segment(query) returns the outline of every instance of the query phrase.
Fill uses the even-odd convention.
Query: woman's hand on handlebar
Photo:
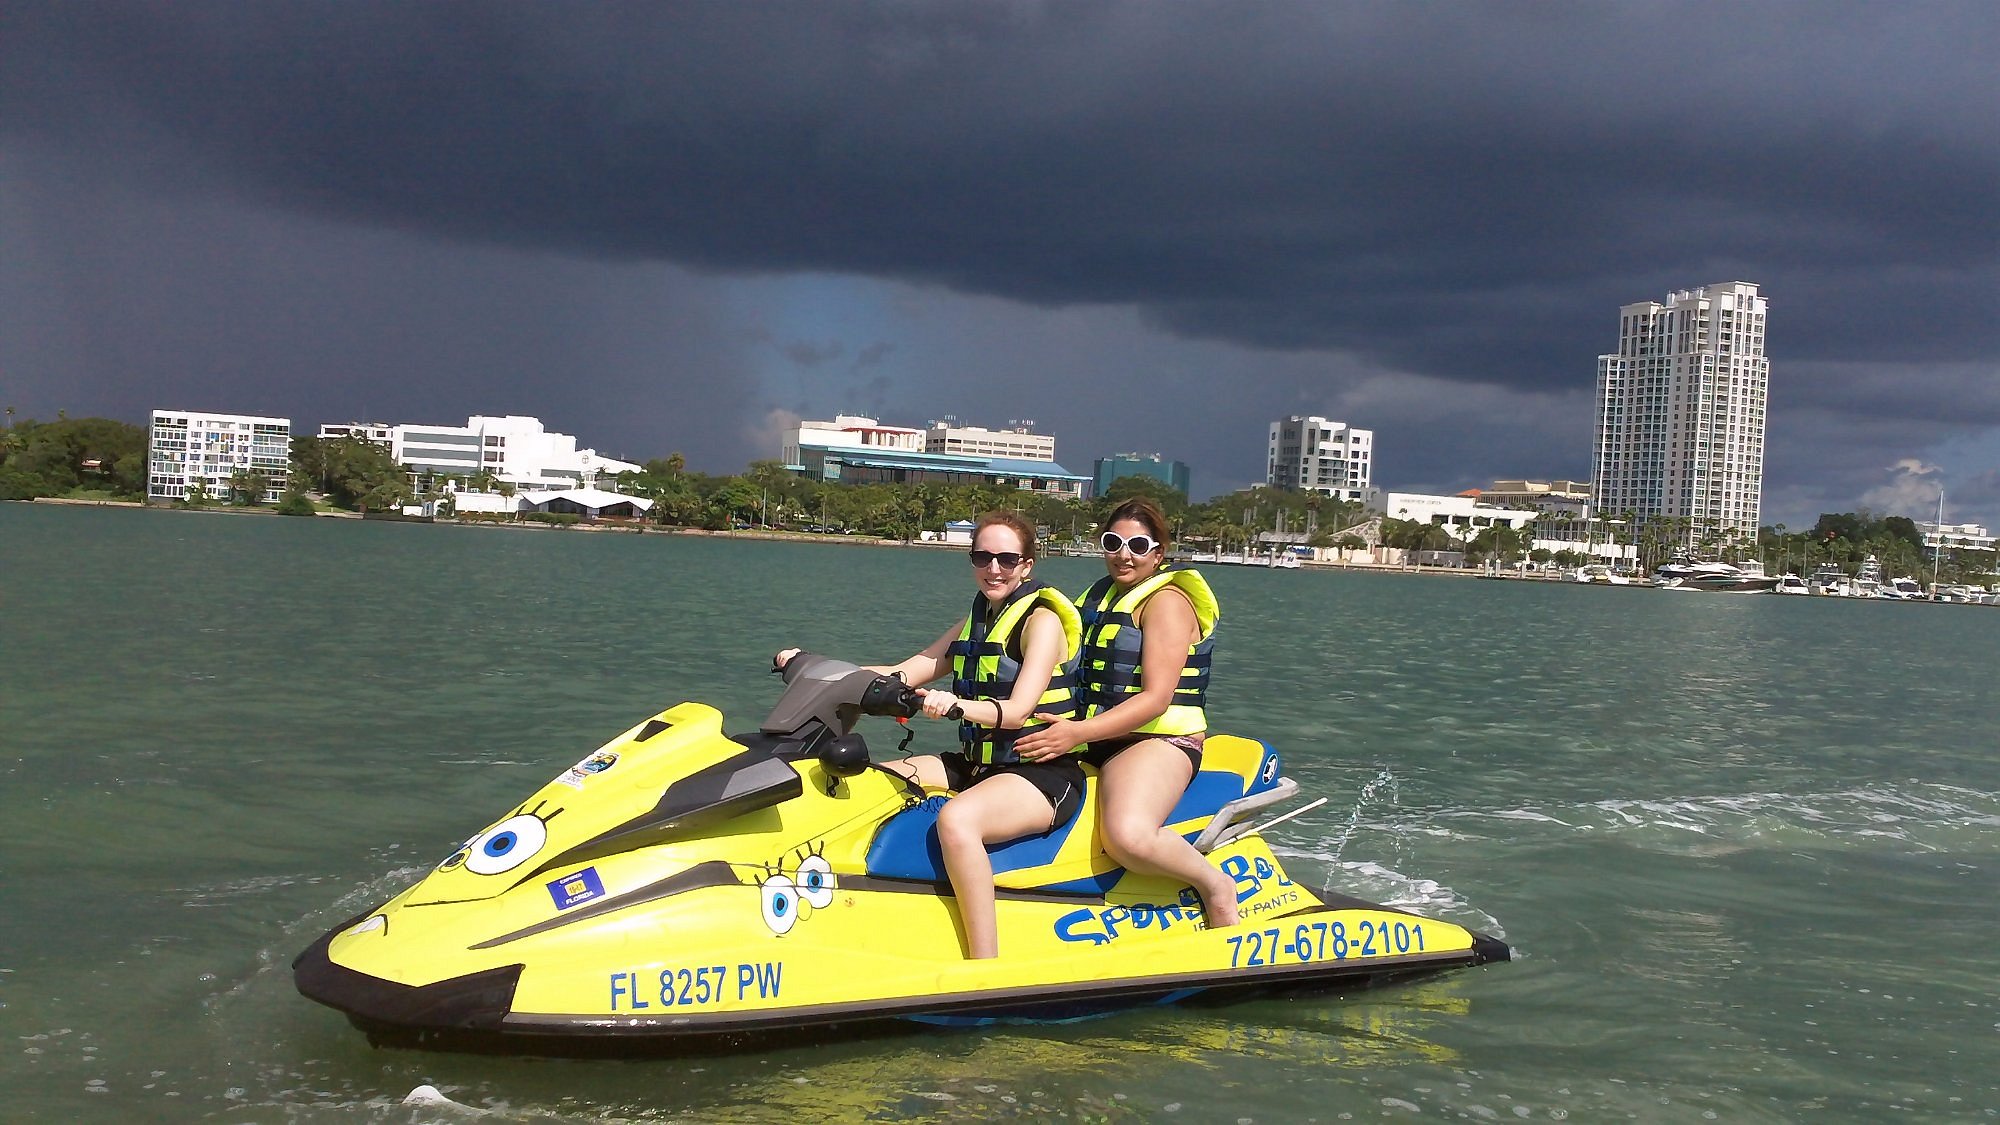
[[[1027,731],[1016,742],[1014,748],[1017,755],[1024,760],[1032,762],[1049,761],[1066,755],[1085,741],[1079,734],[1079,723],[1041,712],[1033,717],[1047,724]]]
[[[774,670],[783,670],[792,658],[797,656],[802,650],[794,647],[782,650],[775,654],[772,661]]]
[[[922,700],[922,713],[928,717],[938,719],[952,717],[951,712],[965,702],[949,691],[933,689],[916,689]]]

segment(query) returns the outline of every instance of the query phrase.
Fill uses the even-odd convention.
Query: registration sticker
[[[605,889],[600,876],[592,867],[546,884],[558,911],[569,909],[605,895]]]

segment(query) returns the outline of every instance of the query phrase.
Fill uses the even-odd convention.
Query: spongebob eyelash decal
[[[786,935],[810,911],[831,905],[837,882],[830,865],[821,852],[823,845],[816,844],[800,849],[796,855],[792,876],[785,873],[782,860],[758,866],[765,876],[760,883],[760,912],[767,927],[776,935]]]
[[[473,839],[440,866],[447,869],[462,862],[468,871],[481,875],[499,875],[519,867],[541,851],[548,841],[547,824],[563,811],[560,807],[542,816],[543,801],[531,809],[524,807]]]

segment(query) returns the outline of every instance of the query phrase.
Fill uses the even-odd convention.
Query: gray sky
[[[1861,506],[1928,519],[1942,483],[1952,519],[2000,523],[2000,81],[2000,5],[1979,4],[673,3],[102,3],[17,0],[0,23],[0,402],[32,416],[103,414],[139,422],[155,406],[288,415],[305,432],[328,420],[461,422],[470,413],[529,413],[605,452],[638,460],[678,450],[712,472],[773,455],[785,418],[860,411],[910,425],[949,413],[977,425],[1033,418],[1073,472],[1119,450],[1157,451],[1192,464],[1201,495],[1261,480],[1266,424],[1285,413],[1320,413],[1377,431],[1377,485],[1451,492],[1505,476],[1587,477],[1596,355],[1614,346],[1618,306],[1709,282],[1751,280],[1769,296],[1772,379],[1764,520],[1794,525]]]

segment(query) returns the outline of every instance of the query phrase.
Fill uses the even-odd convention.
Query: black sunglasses
[[[1143,556],[1153,551],[1159,544],[1147,535],[1142,533],[1126,538],[1112,532],[1106,531],[1100,536],[1100,544],[1105,554],[1114,554],[1123,549],[1128,548],[1133,556]]]
[[[1002,569],[1010,571],[1020,566],[1024,560],[1024,556],[1016,552],[995,552],[975,549],[968,552],[968,556],[973,566],[982,569],[997,561]]]

